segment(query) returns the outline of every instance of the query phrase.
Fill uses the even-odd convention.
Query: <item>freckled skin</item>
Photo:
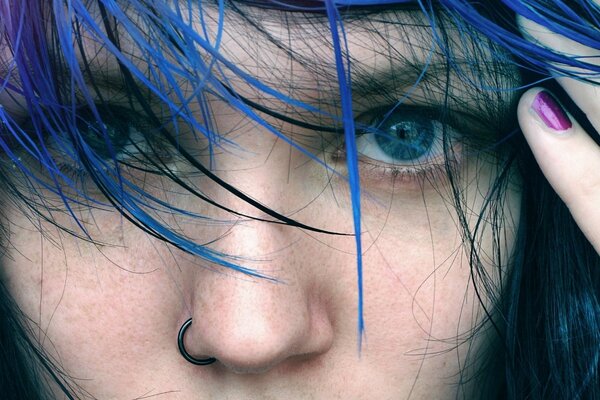
[[[208,205],[164,178],[146,177],[146,190],[181,207],[222,222],[211,223],[188,217],[161,215],[170,226],[217,251],[239,257],[240,263],[277,281],[238,274],[184,253],[145,234],[111,210],[78,210],[98,246],[78,240],[46,223],[31,221],[12,209],[9,223],[11,248],[2,261],[5,281],[18,303],[31,318],[41,343],[81,388],[100,399],[124,399],[150,395],[160,399],[400,399],[453,399],[457,396],[456,379],[469,347],[460,341],[483,317],[469,277],[468,250],[463,247],[457,216],[449,195],[449,183],[439,173],[434,183],[389,177],[384,182],[364,173],[362,181],[365,317],[367,329],[360,355],[357,350],[357,299],[355,237],[323,234],[237,217]],[[218,130],[226,133],[244,150],[218,151],[215,157],[216,175],[265,205],[304,224],[335,232],[352,233],[353,223],[346,182],[284,143],[214,99],[212,105]],[[493,173],[490,160],[469,156],[461,161],[460,176],[478,177],[459,183],[470,209],[481,210]],[[180,173],[214,200],[244,214],[270,219],[204,177],[186,175],[189,167],[180,165]],[[184,340],[189,352],[198,357],[214,356],[220,361],[205,368],[187,363],[178,352],[176,338],[179,327],[189,316],[195,319]],[[248,70],[254,70],[244,48],[246,38],[226,36],[222,53],[243,58]],[[518,192],[509,188],[504,207],[518,220]],[[372,69],[381,64],[368,50],[355,49],[355,56]],[[491,229],[482,230],[481,253],[492,252]],[[282,65],[274,63],[266,80],[289,69],[289,59],[281,58]],[[315,153],[344,175],[343,162],[332,161],[329,154]],[[513,223],[507,221],[505,252],[510,251]],[[74,226],[68,216],[55,212],[52,217],[66,226]],[[191,152],[201,153],[200,145],[182,138]],[[266,49],[262,61],[277,59],[275,49]],[[475,349],[485,345],[482,334],[471,342]],[[488,259],[483,260],[492,275],[495,267]]]

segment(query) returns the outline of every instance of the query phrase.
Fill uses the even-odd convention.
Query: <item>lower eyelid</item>
[[[363,167],[360,172],[361,178],[361,187],[364,192],[371,192],[415,196],[422,196],[424,192],[431,190],[439,190],[439,188],[447,186],[449,182],[447,172],[444,165],[435,165],[430,168],[407,172],[402,170],[387,171],[383,173],[379,170],[371,170]]]
[[[463,145],[458,141],[452,144],[447,154],[442,154],[419,163],[409,164],[388,164],[357,154],[359,172],[361,179],[361,184],[365,190],[389,190],[393,188],[400,190],[416,190],[421,191],[425,188],[434,186],[438,187],[448,184],[448,167],[455,169],[461,167],[463,156]],[[333,156],[333,161],[338,164],[347,162],[345,150],[339,149]]]

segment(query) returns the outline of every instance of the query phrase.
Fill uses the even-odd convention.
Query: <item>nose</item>
[[[327,352],[333,341],[333,331],[325,303],[310,275],[301,264],[301,253],[298,248],[300,244],[296,241],[292,254],[282,250],[270,254],[270,260],[265,264],[278,281],[249,277],[244,275],[201,270],[197,270],[192,303],[193,323],[186,335],[185,344],[189,353],[200,358],[208,356],[215,357],[226,369],[239,374],[264,373],[283,364],[292,364],[305,362]],[[236,244],[237,252],[257,255],[259,249],[265,249],[276,234],[280,238],[285,236],[282,230],[294,228],[283,228],[256,221],[246,226],[235,227],[226,240]]]

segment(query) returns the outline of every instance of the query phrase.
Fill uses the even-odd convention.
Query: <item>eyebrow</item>
[[[389,67],[385,68],[374,69],[368,72],[353,70],[352,77],[352,88],[353,94],[362,97],[370,97],[384,93],[390,92],[390,88],[404,88],[411,87],[417,83],[421,83],[428,82],[433,74],[438,71],[446,72],[448,68],[446,63],[437,63],[426,64],[414,62],[394,60]]]
[[[368,72],[353,71],[351,87],[357,114],[368,111],[359,105],[363,101],[371,107],[376,104],[380,109],[387,107],[392,108],[396,103],[404,98],[410,105],[441,109],[445,107],[473,120],[479,120],[483,124],[487,121],[497,125],[502,121],[503,116],[508,115],[515,105],[519,94],[513,90],[505,96],[504,100],[498,95],[480,90],[454,90],[448,87],[448,83],[445,78],[439,78],[440,74],[460,82],[457,72],[452,70],[446,62],[434,61],[429,64],[396,60],[386,68],[373,69]],[[320,132],[343,133],[343,127],[319,124],[315,119],[279,112],[262,103],[243,96],[234,89],[224,85],[225,89],[256,111],[301,128]],[[126,86],[122,76],[117,70],[114,74],[103,71],[100,78],[93,76],[94,82],[100,90],[102,96],[111,98],[110,102],[121,95],[124,102],[127,98],[124,90]],[[416,85],[418,80],[419,85],[432,84],[442,96],[410,95],[409,90]],[[468,106],[468,104],[480,104],[477,109]],[[332,96],[338,95],[338,91],[332,90]],[[482,106],[478,100],[486,100]],[[96,71],[90,71],[91,75]]]
[[[472,57],[460,57],[450,60],[442,53],[436,53],[428,61],[417,57],[400,59],[396,57],[389,58],[389,64],[384,68],[352,68],[352,94],[358,98],[372,99],[393,97],[398,101],[402,99],[425,100],[435,103],[436,96],[414,95],[407,93],[414,88],[448,96],[449,108],[466,109],[460,103],[484,100],[490,103],[481,105],[480,110],[493,109],[496,116],[499,110],[495,103],[502,108],[511,109],[514,98],[518,96],[522,78],[517,68],[506,59],[496,59],[491,51],[489,58],[482,54]],[[473,61],[479,61],[480,68],[472,69]],[[486,63],[485,68],[481,67],[481,63]],[[485,116],[481,113],[486,119],[492,115]]]

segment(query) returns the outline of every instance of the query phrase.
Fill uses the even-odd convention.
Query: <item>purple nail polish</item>
[[[557,131],[563,131],[572,127],[572,123],[566,113],[552,95],[548,91],[543,90],[536,95],[531,107],[545,124],[550,128]]]

